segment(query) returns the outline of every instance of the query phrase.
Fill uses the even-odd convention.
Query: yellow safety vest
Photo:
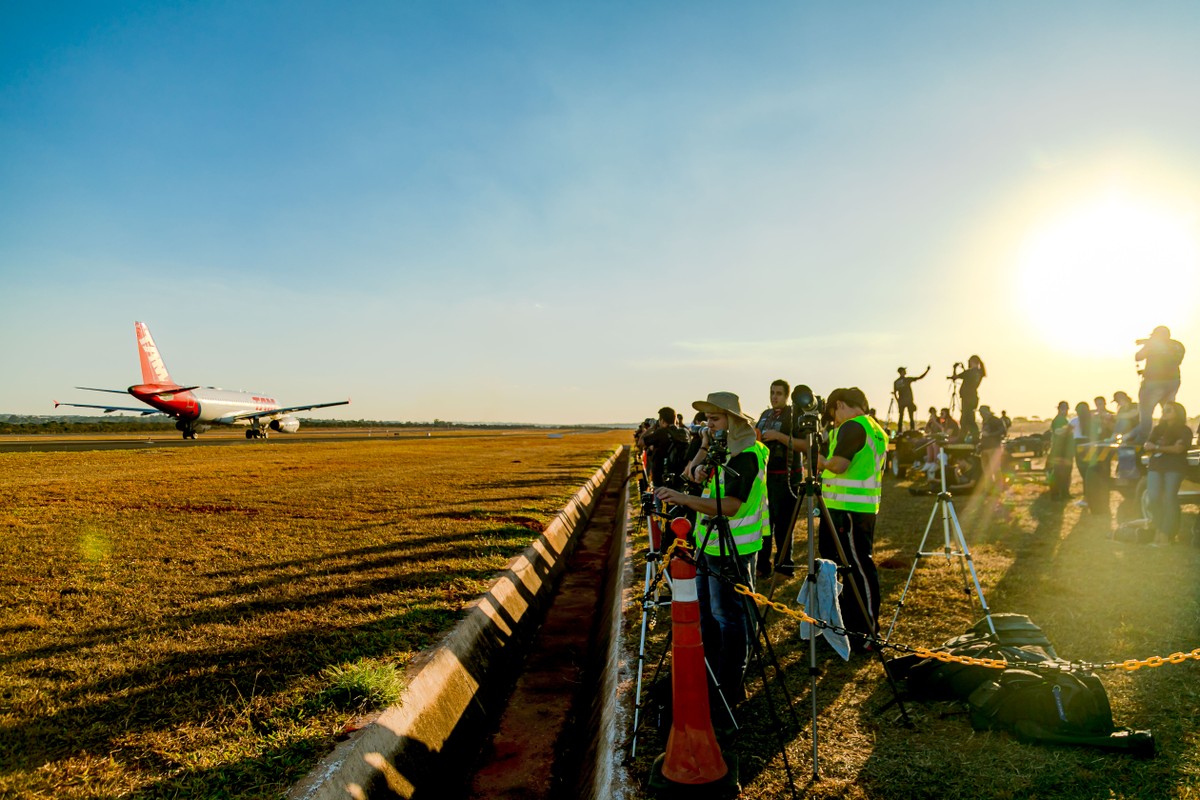
[[[822,492],[827,508],[878,514],[881,502],[882,478],[886,458],[888,439],[886,432],[868,414],[853,418],[866,430],[866,443],[854,456],[845,472],[838,474],[825,469],[822,473]],[[839,428],[830,433],[829,457],[833,457],[836,447]]]
[[[737,513],[729,518],[729,527],[738,554],[745,555],[759,551],[762,546],[762,538],[771,536],[766,485],[766,466],[770,450],[762,443],[757,441],[743,452],[754,452],[758,463],[758,471],[749,497],[744,499]],[[721,555],[718,531],[711,529],[704,547],[704,553],[711,555]],[[707,498],[715,496],[716,475],[710,479],[701,496]],[[725,473],[721,469],[721,497],[725,496]],[[701,515],[698,521],[700,525],[707,525],[708,517]],[[700,534],[699,541],[705,542],[705,534]]]

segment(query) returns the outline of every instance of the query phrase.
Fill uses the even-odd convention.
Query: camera
[[[799,435],[815,434],[821,420],[820,411],[824,407],[824,403],[820,397],[815,395],[807,385],[799,384],[792,390],[791,401],[793,408],[793,420],[794,432]]]
[[[705,464],[709,466],[717,466],[725,463],[729,456],[728,441],[728,432],[724,430],[713,431],[708,446]]]

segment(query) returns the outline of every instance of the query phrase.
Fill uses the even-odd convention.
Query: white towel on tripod
[[[815,563],[816,571],[816,603],[810,604],[808,600],[810,588],[814,583],[806,578],[797,597],[797,602],[805,607],[805,612],[815,619],[842,628],[843,624],[839,601],[843,586],[837,579],[837,567],[834,562],[826,559],[817,559]],[[847,635],[825,628],[821,628],[821,633],[834,650],[847,662],[850,657],[850,644]],[[811,635],[811,623],[801,621],[800,638],[807,640]]]

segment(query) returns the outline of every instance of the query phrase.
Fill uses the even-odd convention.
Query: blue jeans
[[[1144,502],[1152,522],[1159,532],[1163,534],[1169,539],[1174,539],[1177,535],[1180,516],[1178,494],[1184,476],[1182,472],[1172,471],[1148,470],[1146,474],[1147,482],[1146,495]]]
[[[1139,423],[1132,436],[1135,442],[1142,443],[1146,441],[1152,429],[1152,418],[1155,407],[1160,404],[1174,401],[1180,385],[1180,378],[1165,380],[1144,380],[1139,390],[1138,400],[1140,417]]]
[[[754,589],[754,565],[756,554],[724,556],[716,556],[700,553],[697,560],[700,571],[697,577],[697,589],[701,620],[701,628],[706,658],[730,707],[734,707],[744,696],[742,686],[745,672],[749,664],[754,633],[754,627],[748,620],[748,604],[753,602],[735,591],[731,582],[716,577],[728,575],[736,582]],[[717,709],[722,707],[719,699],[714,697],[711,702],[715,718]]]

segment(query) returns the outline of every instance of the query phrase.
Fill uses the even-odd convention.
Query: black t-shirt
[[[862,423],[856,420],[848,420],[837,429],[837,444],[835,450],[829,457],[840,457],[850,460],[866,445],[866,431]]]
[[[917,379],[905,376],[896,379],[894,383],[894,392],[901,408],[907,408],[913,404],[913,393],[911,383]]]
[[[665,465],[671,442],[670,428],[664,427],[657,427],[644,434],[642,438],[643,446],[648,449],[652,448],[649,460],[651,476],[651,480],[655,486],[663,485]]]
[[[1002,419],[994,416],[984,417],[982,422],[980,439],[979,444],[980,449],[994,449],[1000,447],[1006,434],[1008,429],[1005,425]]]
[[[1164,341],[1152,339],[1146,343],[1138,355],[1145,358],[1145,366],[1143,373],[1143,380],[1180,380],[1180,364],[1184,357],[1185,349],[1181,343],[1173,339]]]
[[[722,468],[725,480],[721,491],[722,497],[734,497],[744,502],[748,500],[752,492],[758,473],[758,460],[753,450],[747,450],[730,457],[726,464],[727,469]]]
[[[970,368],[960,373],[962,382],[960,392],[960,397],[974,399],[978,400],[978,390],[983,376],[981,368]]]
[[[1168,446],[1183,443],[1186,447],[1190,447],[1192,440],[1192,433],[1186,424],[1169,424],[1160,422],[1151,432],[1147,441],[1160,445]],[[1187,470],[1187,458],[1186,453],[1151,453],[1148,468],[1152,470],[1166,472],[1182,472]]]

